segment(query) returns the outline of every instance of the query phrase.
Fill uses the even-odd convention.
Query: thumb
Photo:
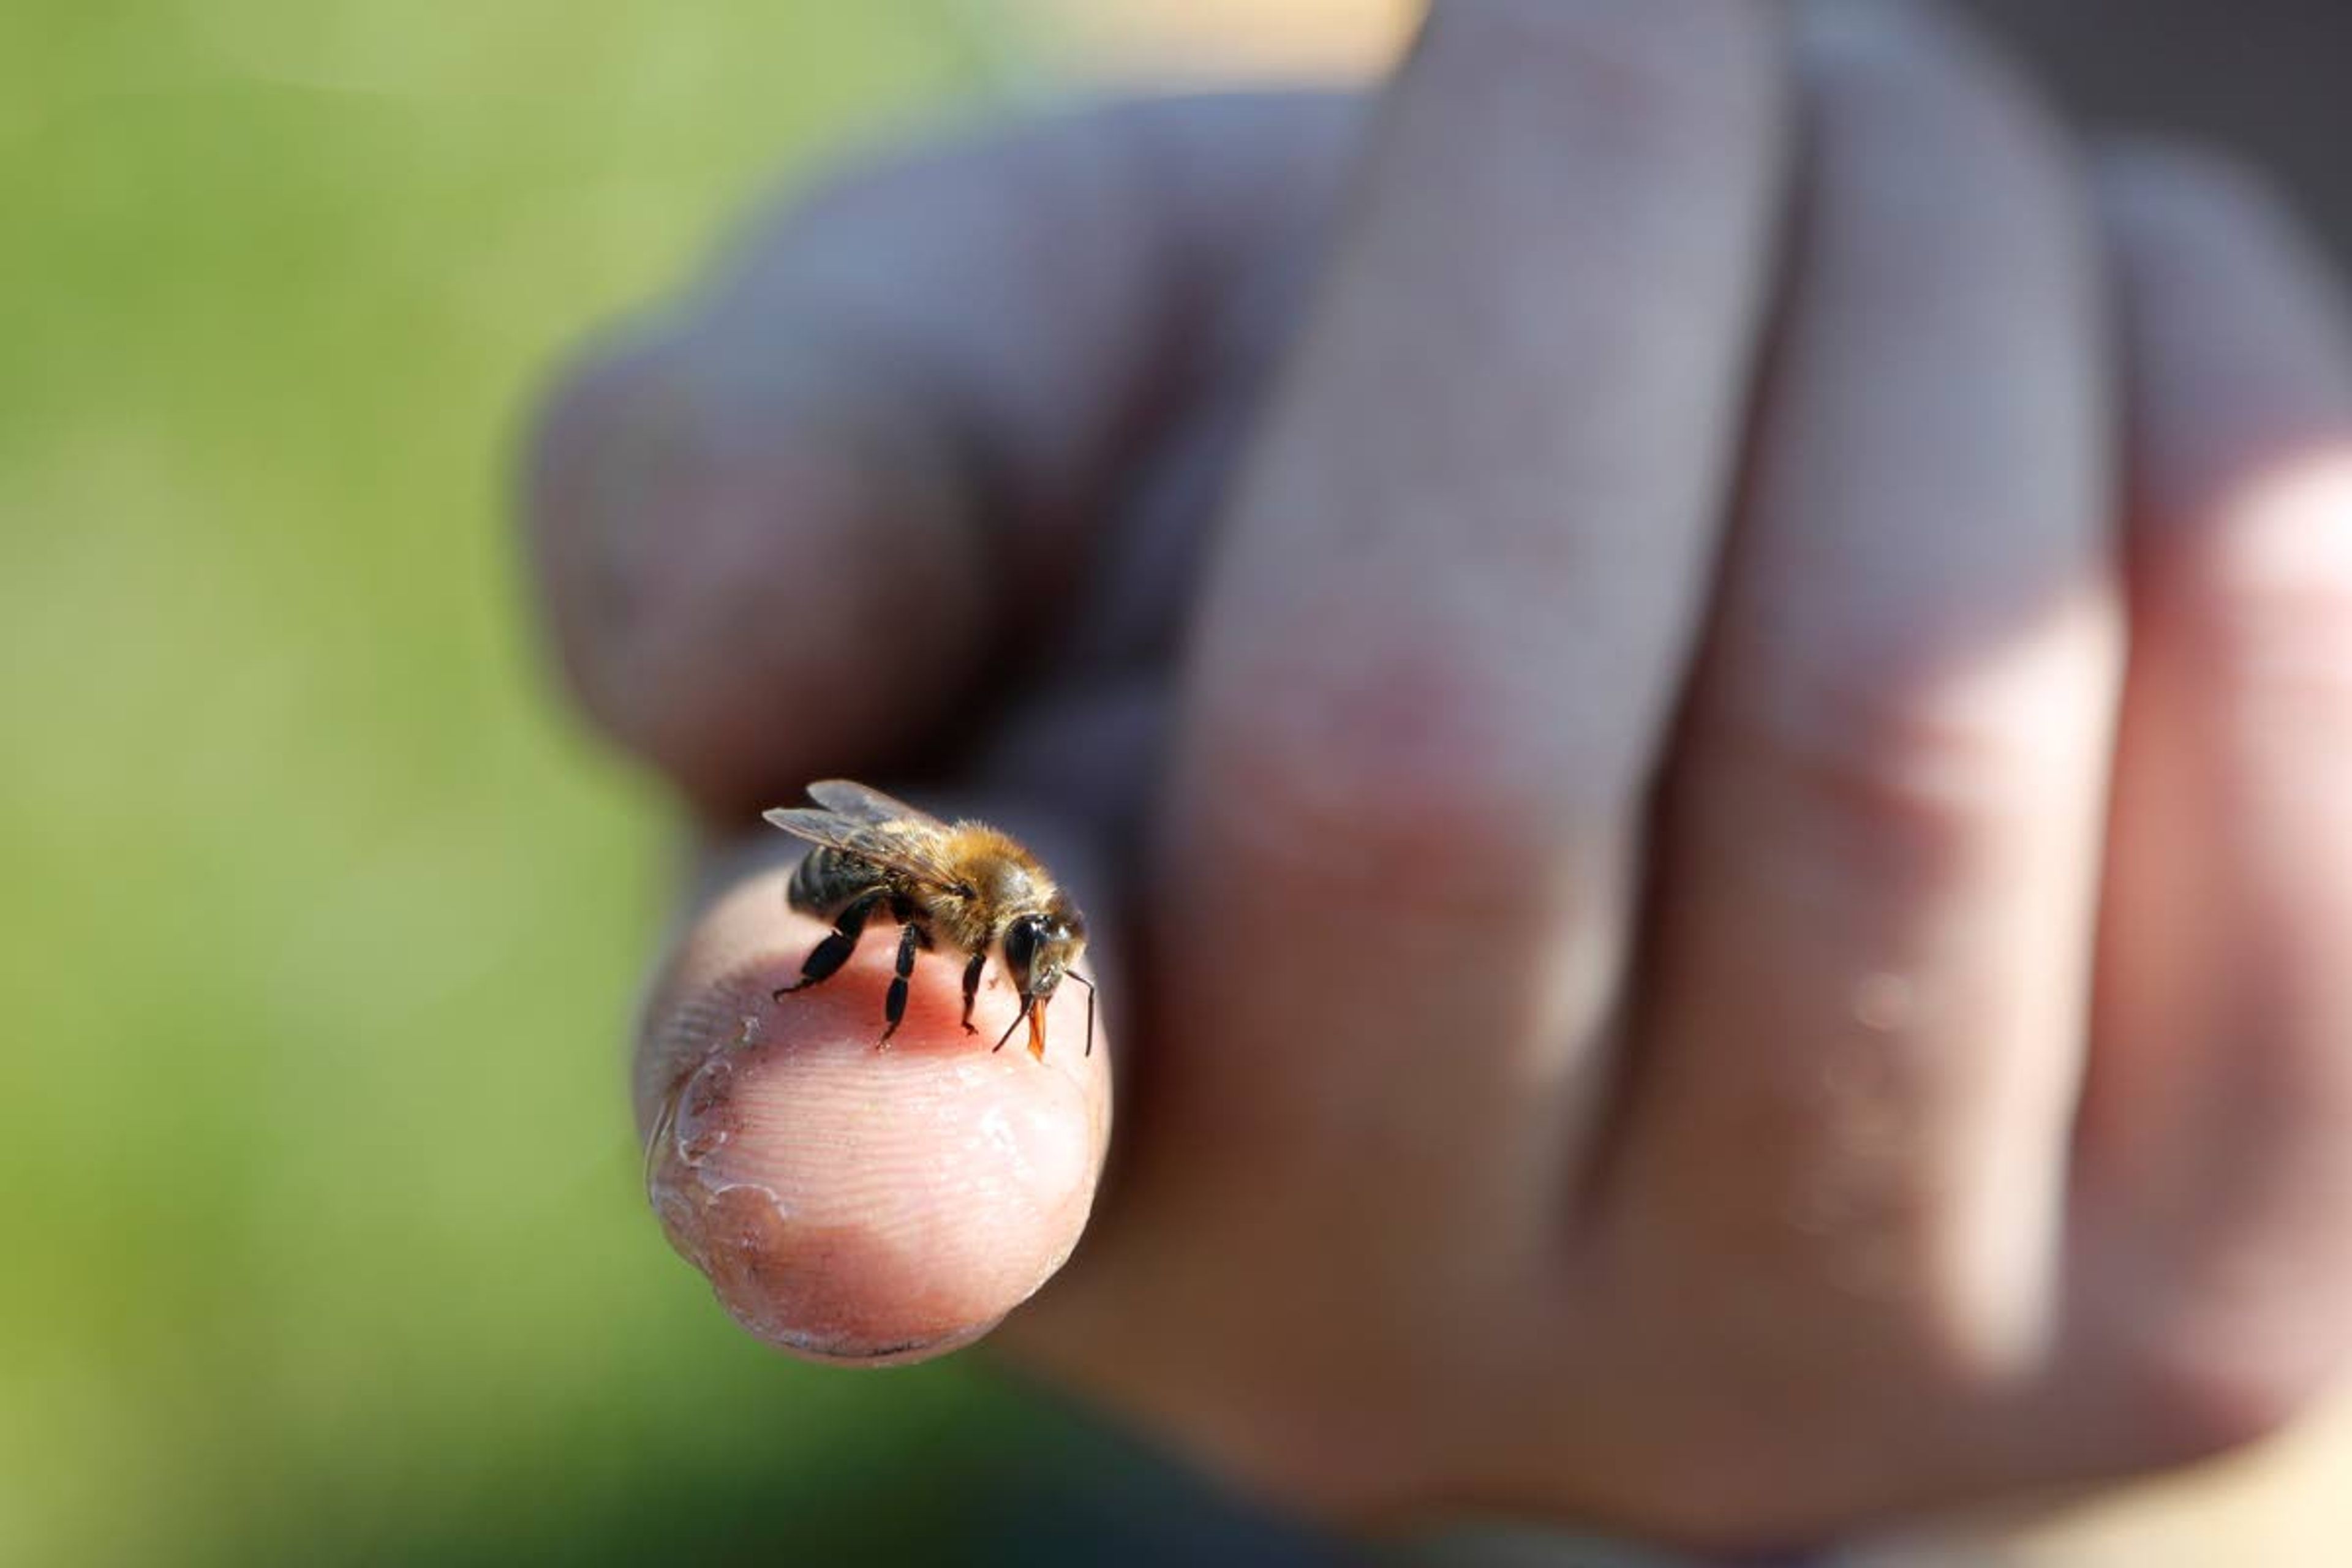
[[[778,834],[717,862],[647,1009],[635,1077],[638,1116],[648,1138],[647,1179],[654,1205],[671,1243],[709,1277],[723,1306],[755,1336],[806,1358],[867,1363],[924,1359],[978,1340],[1050,1278],[1074,1249],[1090,1209],[1109,1132],[1109,1043],[1081,987],[1061,987],[1048,1002],[1044,1058],[1012,1044],[987,1048],[1013,1025],[1019,1002],[990,961],[967,1035],[957,977],[966,956],[941,949],[918,954],[901,1027],[878,1048],[898,943],[895,930],[875,920],[848,962],[821,984],[779,997],[827,932],[824,923],[785,908],[784,888],[798,851]],[[1085,903],[1092,872],[1070,838],[1043,833],[1029,841]],[[1026,833],[1019,812],[1003,820]]]

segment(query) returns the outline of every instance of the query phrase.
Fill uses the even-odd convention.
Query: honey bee
[[[1087,931],[1078,909],[1033,855],[1009,836],[977,821],[945,823],[865,784],[829,779],[806,787],[814,806],[778,808],[763,814],[769,823],[817,846],[796,867],[786,891],[789,907],[830,922],[834,930],[805,958],[798,982],[774,990],[777,999],[824,982],[847,963],[871,918],[885,914],[900,927],[895,970],[886,1000],[886,1026],[877,1044],[885,1046],[901,1025],[918,952],[941,945],[967,956],[961,981],[963,1029],[976,1034],[971,1016],[987,961],[992,955],[1017,989],[1020,1011],[992,1049],[1000,1051],[1026,1019],[1032,1057],[1044,1059],[1046,1003],[1066,977],[1087,988],[1087,1055],[1092,1054],[1095,987],[1070,968],[1084,951]]]

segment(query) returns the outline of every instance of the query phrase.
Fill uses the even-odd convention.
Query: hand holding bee
[[[534,488],[538,543],[566,665],[591,714],[679,785],[712,845],[649,1013],[637,1086],[665,1223],[748,1325],[802,1353],[856,1360],[931,1353],[984,1333],[1057,1268],[1087,1222],[1122,1061],[1122,1173],[1077,1259],[995,1340],[1260,1491],[1346,1520],[1507,1507],[1708,1545],[1784,1543],[1931,1504],[2168,1463],[2268,1429],[2319,1388],[2352,1324],[2352,365],[2342,300],[2277,208],[2201,163],[2110,156],[2089,184],[2030,89],[1979,42],[1942,25],[1706,0],[1580,5],[1449,3],[1376,108],[1317,97],[1122,104],[921,156],[836,186],[761,235],[677,316],[610,349],[557,403]],[[967,813],[1003,825],[1089,914],[1103,1002],[1090,1054],[1086,995],[1037,984],[1053,906],[989,912],[939,836]],[[765,831],[755,815],[840,772],[883,779],[941,821],[835,782]],[[989,1050],[1030,1008],[1044,1051]]]

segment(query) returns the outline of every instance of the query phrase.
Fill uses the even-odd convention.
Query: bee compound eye
[[[1035,960],[1038,940],[1037,922],[1030,918],[1013,922],[1007,929],[1003,942],[1005,964],[1018,975],[1026,976]]]

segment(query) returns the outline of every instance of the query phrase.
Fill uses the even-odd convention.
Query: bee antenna
[[[1073,970],[1066,972],[1066,976],[1085,986],[1088,994],[1086,1043],[1084,1056],[1090,1057],[1093,1044],[1096,1004],[1096,988],[1093,983]]]
[[[1024,996],[1019,1010],[1004,1033],[992,1048],[992,1053],[1001,1050],[1024,1021],[1029,1017],[1034,1006],[1034,996]]]

